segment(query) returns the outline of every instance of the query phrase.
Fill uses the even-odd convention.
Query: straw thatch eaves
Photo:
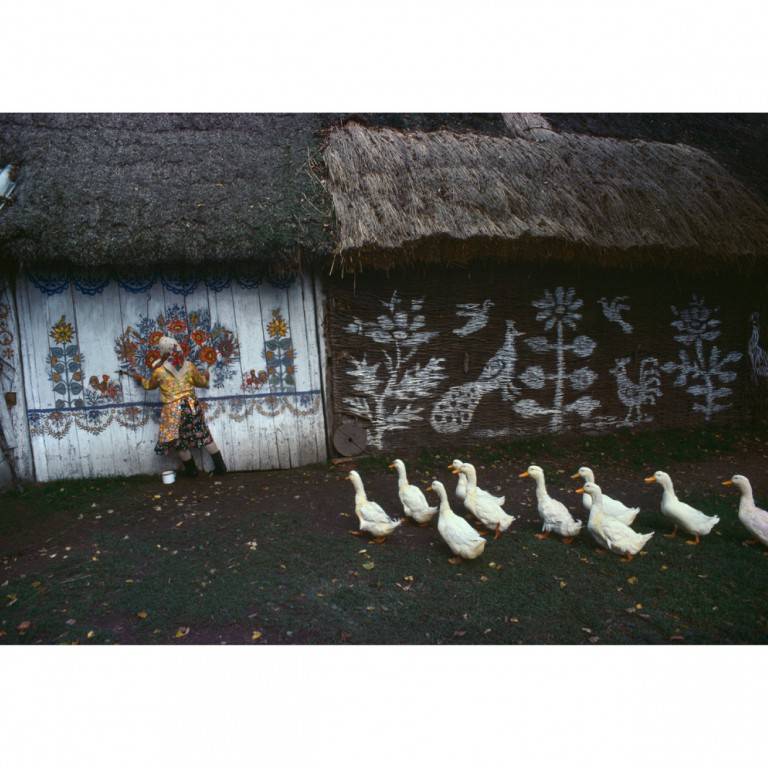
[[[311,148],[317,144],[317,131],[323,127],[318,116],[308,115],[64,115],[4,115],[0,117],[0,164],[19,163],[15,201],[0,213],[0,263],[65,261],[75,265],[189,263],[249,260],[282,272],[329,253],[333,245],[328,199],[311,172]]]
[[[324,154],[329,176],[327,184],[339,226],[337,257],[344,269],[387,268],[418,259],[460,263],[471,258],[514,259],[551,257],[603,264],[671,263],[701,266],[764,264],[768,258],[768,207],[707,154],[689,146],[554,133],[545,124],[525,120],[512,125],[515,135],[532,130],[537,139],[495,137],[453,132],[405,133],[387,129],[372,130],[353,123],[331,132]]]

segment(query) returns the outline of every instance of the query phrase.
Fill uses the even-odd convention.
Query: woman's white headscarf
[[[176,339],[168,336],[162,336],[158,342],[158,349],[162,355],[171,355],[179,345]]]

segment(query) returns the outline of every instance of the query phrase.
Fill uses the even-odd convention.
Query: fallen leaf
[[[627,577],[627,582],[632,585],[636,584],[638,582],[638,578],[636,576],[632,576],[628,578]]]
[[[635,604],[635,608],[636,610],[640,610],[643,608],[643,604],[638,602],[638,603]]]
[[[256,630],[252,632],[252,635],[251,639],[255,641],[256,640],[260,639],[262,636],[262,632]]]
[[[462,637],[466,635],[466,630],[455,630],[453,634],[454,637]]]
[[[190,627],[179,627],[175,634],[175,638],[183,638],[188,635],[190,631]]]
[[[365,562],[362,564],[362,568],[366,570],[372,570],[374,567],[374,561],[370,560],[370,561]]]
[[[136,614],[138,618],[142,619],[146,619],[149,613],[145,610],[141,610]]]
[[[660,571],[664,571],[668,570],[668,566],[664,564],[660,566]]]
[[[567,586],[567,582],[564,580],[560,580],[559,585],[561,589],[563,589]]]
[[[480,581],[482,582],[486,582],[488,581],[488,577],[484,575],[481,575],[480,577]]]
[[[23,621],[17,626],[17,631],[22,634],[26,632],[31,626],[31,621],[25,620],[27,621]]]
[[[95,633],[93,630],[89,630],[86,636],[87,638],[88,639],[92,639],[94,636],[95,638]]]
[[[669,639],[675,641],[683,641],[684,639],[685,638],[681,635],[674,635],[669,638]]]

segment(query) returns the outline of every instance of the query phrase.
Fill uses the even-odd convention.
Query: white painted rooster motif
[[[640,362],[639,377],[639,382],[635,383],[628,377],[627,368],[631,358],[626,357],[615,360],[615,366],[610,371],[616,379],[618,397],[622,404],[626,406],[628,410],[623,423],[629,425],[651,420],[651,417],[643,416],[642,405],[654,405],[657,398],[661,396],[661,383],[658,359],[650,357],[645,358]]]

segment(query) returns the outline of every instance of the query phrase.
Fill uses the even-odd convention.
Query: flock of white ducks
[[[397,459],[388,466],[398,472],[398,495],[405,516],[424,528],[437,516],[437,531],[455,556],[448,561],[453,563],[478,558],[484,551],[487,542],[482,533],[453,511],[444,485],[436,479],[426,490],[438,494],[438,506],[431,506],[421,489],[409,483],[404,461]],[[630,560],[648,544],[655,532],[639,533],[631,527],[640,511],[604,494],[595,481],[594,472],[588,467],[581,467],[571,478],[584,481],[575,493],[582,494],[584,508],[588,513],[587,530],[599,546]],[[509,528],[516,518],[504,511],[505,497],[494,495],[478,487],[476,469],[472,464],[456,459],[448,467],[458,478],[455,494],[479,525],[494,532],[494,540]],[[719,521],[719,516],[710,516],[679,500],[667,472],[658,471],[644,481],[649,484],[657,483],[662,487],[661,512],[674,526],[669,538],[675,537],[679,526],[692,537],[686,543],[698,546],[702,537],[708,535]],[[575,518],[564,504],[548,495],[543,468],[532,465],[518,477],[533,479],[536,485],[536,506],[543,528],[535,537],[543,539],[555,534],[569,545],[580,532],[584,524]],[[363,532],[371,534],[375,543],[382,543],[406,518],[391,518],[380,505],[368,499],[359,473],[353,470],[348,476],[355,489],[355,514],[359,522],[358,536]],[[741,522],[757,540],[768,547],[768,513],[755,505],[751,485],[745,476],[735,475],[722,485],[736,487],[741,493],[738,515]]]

